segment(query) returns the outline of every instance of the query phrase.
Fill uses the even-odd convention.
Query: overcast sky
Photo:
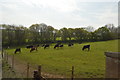
[[[93,26],[96,30],[96,28],[104,26],[106,24],[114,24],[116,27],[118,24],[118,1],[120,0],[106,0],[106,3],[105,0],[67,0],[0,0],[0,24],[4,24],[3,23],[7,24],[11,24],[22,25],[26,27],[28,27],[33,24],[40,23],[44,23],[48,25],[50,25],[57,29],[64,28],[62,27],[73,28],[82,27]]]

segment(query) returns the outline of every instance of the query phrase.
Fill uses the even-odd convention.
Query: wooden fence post
[[[72,66],[72,71],[71,80],[73,80],[74,76],[74,66]]]
[[[14,67],[14,55],[13,53],[12,60],[12,70]]]
[[[8,62],[8,53],[6,53],[6,59],[7,57],[6,61]]]
[[[39,65],[38,68],[38,74],[41,80],[41,65]]]
[[[3,48],[2,51],[2,60],[4,56],[3,55]]]
[[[5,59],[7,63],[7,53],[5,51]]]
[[[33,76],[35,80],[37,80],[39,78],[38,73],[37,69],[36,71],[35,69]]]
[[[29,78],[29,63],[27,63],[27,78]]]
[[[6,62],[6,52],[4,50],[4,59]]]

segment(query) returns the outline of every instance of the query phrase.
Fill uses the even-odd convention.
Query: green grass
[[[2,61],[2,71],[3,75],[2,73],[2,78],[22,78],[22,76],[17,74],[16,73],[14,70],[11,70],[13,69],[9,67],[11,66],[4,61]]]
[[[104,77],[105,71],[105,57],[104,52],[118,52],[118,40],[110,40],[110,41],[92,42],[80,44],[74,44],[74,46],[73,47],[69,47],[65,44],[63,48],[61,49],[57,49],[55,50],[53,49],[54,45],[50,46],[50,48],[44,50],[43,47],[39,47],[38,50],[39,51],[34,51],[30,53],[29,50],[30,49],[22,48],[22,53],[20,54],[15,54],[15,57],[20,60],[24,62],[30,62],[30,64],[34,65],[38,64],[42,65],[42,71],[45,72],[53,74],[62,75],[69,77],[71,76],[71,71],[70,71],[72,66],[76,67],[75,68],[75,77],[86,78],[92,78],[92,77],[96,78],[100,78]],[[91,50],[89,51],[86,50],[84,51],[81,50],[84,44],[90,44],[91,46]],[[13,53],[15,49],[8,49],[7,51],[10,55],[13,54]]]

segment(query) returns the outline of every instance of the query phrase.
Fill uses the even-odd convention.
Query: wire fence
[[[19,62],[16,56],[15,55],[15,54],[10,55],[5,51],[3,51],[2,54],[2,59],[9,64],[11,69],[17,74],[21,76],[18,78],[43,78],[41,79],[50,78],[70,78],[72,80],[74,79],[74,66],[70,66],[72,67],[68,70],[64,70],[67,72],[60,75],[56,75],[56,73],[60,74],[59,73],[58,69],[54,70],[57,72],[52,73],[52,69],[50,72],[47,71],[48,67],[50,71],[51,68],[49,67],[51,66],[47,67],[43,65],[39,65],[31,64],[27,62],[22,62],[22,59],[20,63],[20,60]]]

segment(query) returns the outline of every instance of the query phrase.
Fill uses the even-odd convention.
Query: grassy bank
[[[113,52],[118,52],[118,40],[110,40],[110,41],[92,42],[80,44],[75,43],[73,47],[69,47],[65,44],[63,48],[57,49],[53,49],[54,45],[51,45],[50,48],[44,50],[44,48],[39,46],[38,51],[34,51],[30,53],[29,50],[30,49],[22,48],[22,52],[17,54],[15,54],[15,56],[19,61],[24,62],[28,62],[33,65],[39,64],[42,65],[42,71],[48,73],[60,75],[64,75],[65,76],[70,77],[71,73],[71,67],[74,66],[75,68],[75,77],[86,78],[90,78],[94,77],[95,78],[99,78],[104,77],[105,71],[105,57],[104,52],[108,52],[106,51]],[[91,49],[90,51],[84,50],[86,51],[82,51],[82,49],[83,45],[87,45],[85,44],[89,44],[91,45]],[[8,49],[7,52],[10,54],[8,55],[12,55],[15,49]]]

